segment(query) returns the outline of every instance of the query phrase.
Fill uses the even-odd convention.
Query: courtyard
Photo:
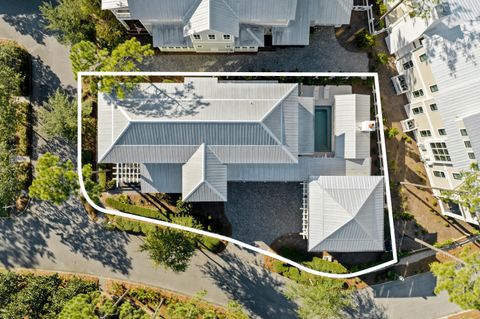
[[[256,242],[263,242],[269,245],[279,237],[284,235],[293,233],[297,234],[302,231],[302,216],[300,208],[302,203],[302,184],[294,182],[290,183],[232,182],[228,186],[228,201],[225,205],[225,213],[232,226],[232,238],[240,240],[246,243],[253,244]]]

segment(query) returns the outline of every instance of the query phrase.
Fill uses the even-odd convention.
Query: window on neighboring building
[[[454,179],[459,180],[461,180],[461,174],[459,173],[452,173]]]
[[[465,141],[464,142],[466,148],[471,148],[472,146],[470,141],[469,140],[467,140]]]
[[[432,135],[431,136],[431,131],[429,130],[421,130],[420,133],[421,136],[424,137],[431,137]]]
[[[424,112],[422,107],[421,106],[419,107],[414,107],[412,110],[413,114],[422,114]]]
[[[473,152],[469,152],[468,154],[469,158],[473,160],[474,159],[476,158],[474,153]]]
[[[405,70],[409,69],[413,67],[413,62],[410,60],[406,62],[403,64],[404,71]]]
[[[431,111],[437,111],[438,109],[437,105],[435,104],[430,104],[430,107]]]
[[[204,46],[200,45],[195,46],[198,48],[202,48]]]
[[[430,146],[433,154],[436,161],[449,162],[451,161],[446,145],[444,142],[436,142],[434,143],[430,143]]]
[[[427,56],[424,52],[424,54],[422,54],[419,56],[419,60],[422,62],[426,61],[427,60]]]
[[[216,38],[217,37],[213,34],[208,34],[208,39],[211,40],[215,40]]]
[[[438,131],[439,135],[443,136],[447,134],[446,133],[445,129],[438,129]]]
[[[413,96],[416,98],[423,96],[424,94],[422,89],[418,89],[420,90],[413,91]]]
[[[432,93],[434,93],[438,91],[438,86],[437,85],[434,85],[430,86],[430,89]]]
[[[445,178],[445,173],[441,171],[433,171],[434,176],[437,177],[441,178]]]
[[[201,40],[201,36],[198,34],[194,34],[193,37],[195,40]]]
[[[224,34],[223,37],[224,40],[230,40],[231,38],[232,37],[228,34]]]
[[[465,129],[460,129],[460,132],[462,136],[468,136],[467,130]]]

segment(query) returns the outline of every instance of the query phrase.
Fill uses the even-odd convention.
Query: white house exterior
[[[401,123],[405,132],[413,132],[420,148],[421,159],[424,163],[431,185],[438,188],[433,193],[439,197],[442,188],[453,189],[461,183],[458,173],[467,169],[472,162],[477,162],[480,154],[480,2],[469,0],[447,0],[433,8],[429,18],[411,17],[408,5],[402,5],[396,9],[387,21],[389,35],[386,40],[390,53],[395,54],[398,75],[391,80],[398,94],[406,94],[410,104],[405,106],[408,118]],[[448,206],[440,201],[442,211],[446,215],[478,224],[474,214],[454,205]]]
[[[349,23],[353,6],[353,0],[102,0],[102,9],[112,11],[119,21],[131,32],[147,32],[153,37],[153,46],[158,47],[161,51],[182,52],[256,52],[259,47],[265,46],[265,38],[269,45],[308,45],[310,27],[319,25],[336,26]]]
[[[138,182],[143,193],[181,193],[184,201],[197,202],[228,202],[228,182],[302,182],[310,199],[306,208],[308,215],[304,221],[304,236],[313,240],[309,250],[350,251],[383,251],[383,229],[385,201],[383,176],[371,176],[370,140],[372,132],[377,130],[377,122],[372,120],[370,95],[352,94],[351,86],[306,86],[296,83],[279,83],[272,81],[220,81],[216,78],[186,78],[183,83],[144,83],[121,99],[106,93],[98,93],[98,135],[97,146],[98,162],[116,164],[118,182]],[[343,237],[344,245],[338,243]]]

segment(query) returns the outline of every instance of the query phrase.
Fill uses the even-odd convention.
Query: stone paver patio
[[[368,72],[368,58],[366,53],[351,52],[342,47],[337,41],[333,27],[322,27],[310,36],[310,45],[303,47],[287,47],[277,48],[275,52],[265,51],[254,54],[160,54],[152,58],[149,65],[144,67],[144,71],[167,71],[222,72],[279,71],[326,72]]]
[[[237,182],[228,184],[228,201],[225,206],[225,212],[232,226],[232,237],[241,241],[252,244],[256,241],[262,241],[269,245],[277,238],[288,233],[298,233],[302,231],[301,223],[302,217],[300,208],[302,201],[302,186],[298,183],[247,183]]]

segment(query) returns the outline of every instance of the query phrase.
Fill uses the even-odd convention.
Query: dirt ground
[[[401,128],[400,121],[407,117],[403,106],[409,103],[405,95],[396,95],[390,79],[397,74],[394,57],[390,56],[387,65],[381,65],[376,62],[376,54],[380,52],[388,54],[387,48],[384,40],[386,33],[378,35],[375,48],[368,50],[369,61],[369,70],[378,72],[380,85],[382,108],[386,127],[396,127],[400,133],[395,137],[386,141],[394,212],[408,212],[415,217],[411,220],[404,220],[396,215],[395,221],[397,240],[400,249],[405,251],[420,248],[419,244],[403,237],[403,233],[422,239],[427,242],[433,243],[457,238],[469,234],[476,229],[467,223],[442,216],[437,201],[428,189],[421,189],[411,186],[402,186],[399,182],[407,182],[425,185],[429,184],[424,166],[420,159],[418,147],[412,135],[403,134]],[[366,12],[353,12],[350,25],[336,29],[336,35],[339,43],[348,50],[360,52],[355,43],[355,34],[368,27],[367,26]]]

